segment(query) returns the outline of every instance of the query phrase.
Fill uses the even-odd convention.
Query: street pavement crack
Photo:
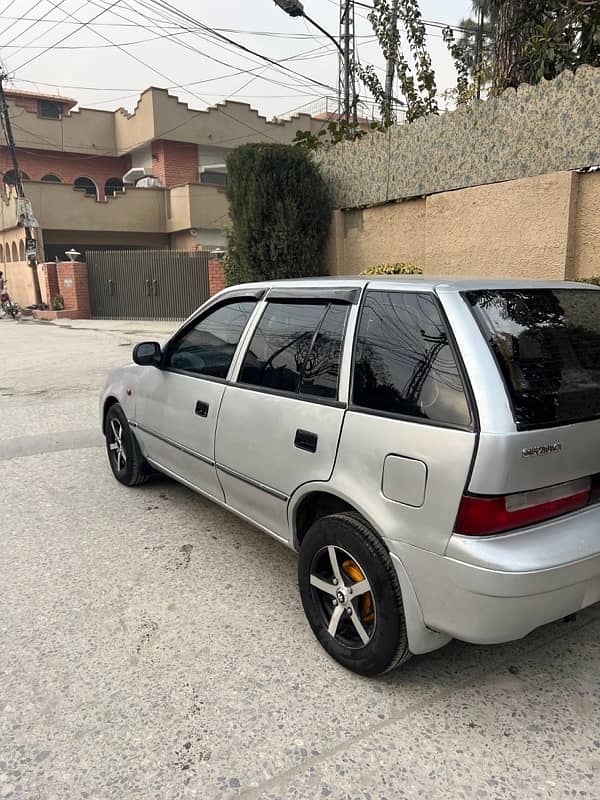
[[[413,714],[448,698],[459,691],[470,688],[475,685],[482,685],[491,675],[503,671],[511,671],[511,664],[516,659],[513,655],[503,664],[496,664],[492,669],[483,668],[474,675],[470,675],[468,680],[460,681],[434,695],[410,704],[381,722],[369,727],[365,727],[352,736],[339,740],[337,744],[322,751],[317,755],[306,758],[303,762],[277,774],[258,785],[240,793],[231,796],[229,800],[258,800],[267,792],[280,792],[289,785],[290,780],[303,775],[329,759],[347,750],[362,741],[371,740],[377,734],[408,718]],[[572,635],[576,631],[598,623],[600,619],[600,609],[592,618],[580,624],[569,623],[568,629],[557,635],[538,643],[522,652],[519,659],[526,657]],[[526,683],[527,679],[526,674],[519,677]]]
[[[31,435],[0,440],[0,460],[7,460],[54,452],[83,449],[103,446],[104,440],[101,432],[98,428],[81,429]]]

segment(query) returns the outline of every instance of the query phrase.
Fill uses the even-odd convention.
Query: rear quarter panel
[[[438,553],[444,553],[452,532],[459,505],[470,472],[477,434],[468,431],[442,428],[404,420],[386,418],[350,410],[345,417],[338,454],[330,485],[334,492],[357,508],[382,536],[391,542],[400,541]],[[385,497],[382,490],[383,470],[386,457],[391,454],[424,462],[427,472],[423,506],[417,507]]]

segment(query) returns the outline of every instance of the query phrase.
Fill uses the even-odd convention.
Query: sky
[[[0,0],[0,56],[9,79],[6,85],[19,89],[64,95],[78,100],[80,106],[112,110],[122,107],[132,111],[140,91],[151,85],[167,88],[195,109],[202,109],[228,98],[248,103],[268,118],[285,116],[304,110],[316,113],[325,109],[325,97],[335,98],[338,75],[337,52],[333,44],[304,18],[290,18],[270,0],[36,0]],[[439,94],[455,85],[456,75],[439,28],[427,27],[428,43],[436,75]],[[356,28],[358,53],[362,64],[372,64],[383,78],[384,59],[373,37],[366,7],[356,6]],[[470,13],[471,0],[420,0],[424,20],[455,24]],[[303,0],[306,13],[335,36],[338,29],[339,0]],[[197,23],[219,30],[223,35],[279,63],[279,68],[214,37]],[[182,12],[193,19],[184,19],[175,12]]]

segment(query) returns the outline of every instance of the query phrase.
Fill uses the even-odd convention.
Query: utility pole
[[[481,74],[483,50],[484,17],[483,4],[479,10],[478,21],[476,33],[475,66],[476,94],[476,98],[478,101],[481,97]]]
[[[354,76],[355,48],[354,9],[354,0],[340,0],[340,38],[342,45],[343,56],[340,60],[340,76],[339,80],[340,96],[343,101],[343,119],[348,122],[352,119],[356,124],[357,118],[357,100]]]
[[[9,112],[5,96],[3,83],[6,77],[4,74],[0,74],[0,121],[5,135],[6,141],[11,157],[15,178],[15,186],[17,193],[19,199],[25,201],[26,197],[24,190],[16,149]],[[36,305],[40,305],[42,301],[37,266],[38,262],[37,255],[28,259],[30,267],[31,267]],[[26,220],[25,229],[26,240],[33,239],[32,232],[32,228],[28,225]]]
[[[398,28],[398,10],[399,0],[392,0],[391,15],[390,50],[386,66],[385,102],[391,119],[394,96],[393,89],[393,84],[397,59],[398,41],[399,37]]]

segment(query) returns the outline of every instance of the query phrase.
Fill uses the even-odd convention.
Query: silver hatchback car
[[[299,588],[304,609],[316,637],[331,656],[358,674],[373,675],[395,668],[412,655],[437,649],[454,637],[473,643],[507,642],[600,600],[600,290],[583,284],[358,277],[241,285],[216,295],[190,317],[163,348],[151,341],[134,348],[134,364],[112,372],[101,401],[102,425],[113,475],[125,485],[141,484],[156,470],[205,495],[299,552]]]

